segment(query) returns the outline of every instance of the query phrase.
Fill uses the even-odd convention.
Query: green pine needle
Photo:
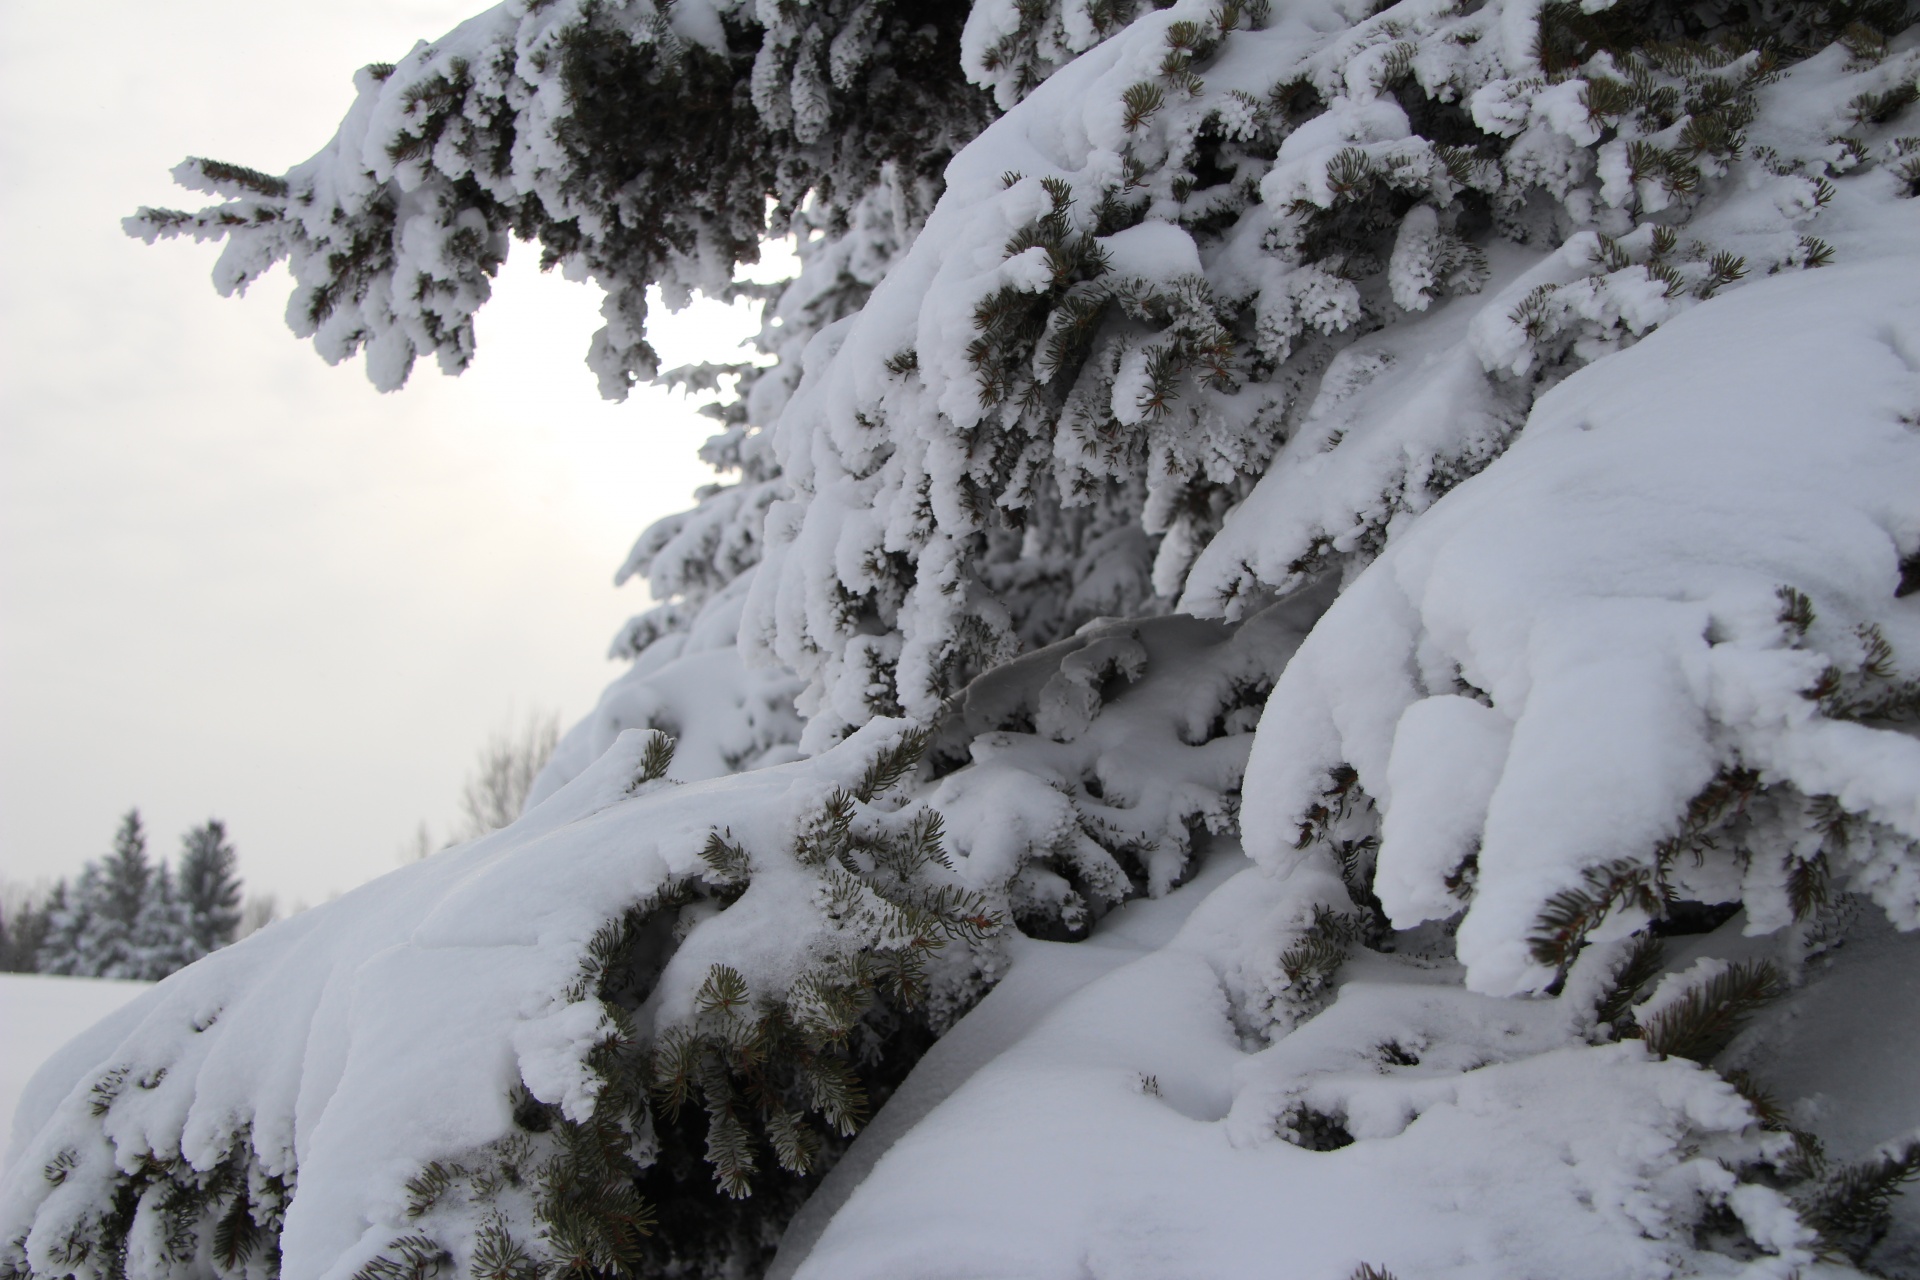
[[[1643,932],[1635,936],[1632,947],[1616,971],[1611,982],[1596,1011],[1596,1019],[1603,1024],[1612,1024],[1625,1017],[1638,993],[1662,971],[1664,957],[1664,943],[1650,932]]]
[[[1772,961],[1741,961],[1695,986],[1647,1020],[1643,1027],[1643,1038],[1650,1052],[1706,1063],[1723,1051],[1758,1009],[1784,996],[1790,989],[1784,974]]]
[[[1828,1256],[1843,1255],[1859,1265],[1890,1227],[1892,1202],[1920,1177],[1920,1141],[1913,1141],[1894,1151],[1888,1151],[1830,1172],[1819,1185],[1800,1199],[1798,1206],[1802,1220],[1819,1233],[1822,1249]]]

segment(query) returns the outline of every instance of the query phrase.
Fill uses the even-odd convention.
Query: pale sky
[[[281,323],[288,278],[278,271],[244,299],[220,299],[208,281],[218,247],[175,241],[149,247],[123,236],[118,220],[141,204],[198,207],[203,198],[172,186],[167,170],[190,153],[278,172],[322,147],[350,101],[355,67],[396,58],[485,6],[478,0],[115,0],[79,8],[53,0],[0,0],[0,679],[0,880],[24,882],[70,874],[106,850],[121,812],[139,806],[156,852],[173,856],[180,832],[211,815],[227,821],[249,888],[314,903],[391,868],[422,820],[444,832],[475,752],[494,729],[539,708],[576,720],[618,668],[603,657],[617,624],[649,603],[642,585],[613,590],[610,576],[645,523],[680,508],[710,475],[693,454],[709,427],[689,402],[648,389],[620,407],[601,403],[581,358],[597,321],[598,289],[543,276],[518,243],[480,321],[476,367],[454,380],[422,361],[404,392],[375,394],[357,361],[331,369]],[[666,363],[730,355],[750,321],[711,304],[654,326]]]

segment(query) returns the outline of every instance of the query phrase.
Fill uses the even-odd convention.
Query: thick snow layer
[[[1920,1017],[1920,938],[1897,932],[1883,921],[1863,919],[1851,929],[1845,945],[1810,964],[1807,984],[1786,999],[1732,1048],[1730,1065],[1750,1071],[1790,1105],[1795,1121],[1819,1136],[1833,1159],[1859,1161],[1901,1137],[1920,1135]],[[1920,1197],[1909,1193],[1894,1203],[1895,1228],[1874,1261],[1891,1275],[1920,1274]],[[1701,948],[1739,958],[1725,942],[1717,948],[1702,939]]]
[[[1447,880],[1477,848],[1477,883],[1457,940],[1474,988],[1504,994],[1541,986],[1554,975],[1529,956],[1527,937],[1548,897],[1581,886],[1586,869],[1623,858],[1646,859],[1721,768],[1740,763],[1808,795],[1828,795],[1908,838],[1920,838],[1920,742],[1901,732],[1826,717],[1808,694],[1828,667],[1857,672],[1864,660],[1858,626],[1873,624],[1904,663],[1920,659],[1920,607],[1896,597],[1903,562],[1920,552],[1920,257],[1773,278],[1698,306],[1632,348],[1582,370],[1543,397],[1516,444],[1489,468],[1442,499],[1345,591],[1284,673],[1257,733],[1244,820],[1250,849],[1269,866],[1290,861],[1297,828],[1335,765],[1351,764],[1385,816],[1377,884],[1389,916],[1403,929],[1459,909]],[[1920,866],[1891,853],[1838,868],[1905,929],[1920,925]],[[1781,618],[1784,588],[1809,596],[1816,616],[1804,638]],[[1755,858],[1742,895],[1756,908],[1778,866]]]
[[[1464,991],[1459,968],[1416,949],[1349,960],[1336,1004],[1263,1052],[1241,1040],[1229,1016],[1221,944],[1294,892],[1298,874],[1250,869],[1225,850],[1200,878],[1158,905],[1151,931],[1124,932],[1122,912],[1079,948],[1037,947],[1015,957],[1002,1006],[992,996],[949,1035],[961,1062],[938,1066],[938,1107],[903,1092],[904,1117],[882,1113],[835,1176],[859,1183],[821,1230],[807,1215],[790,1232],[775,1274],[855,1280],[867,1277],[1046,1277],[1347,1280],[1363,1262],[1405,1276],[1474,1278],[1787,1275],[1806,1238],[1770,1191],[1732,1188],[1715,1156],[1734,1156],[1757,1140],[1747,1107],[1720,1078],[1686,1061],[1655,1061],[1637,1042],[1585,1044],[1577,998],[1514,1002]],[[1873,1035],[1877,1020],[1907,1023],[1905,1002],[1920,971],[1920,944],[1886,932],[1815,962],[1806,989],[1744,1039],[1743,1062],[1851,1159],[1920,1122],[1906,1037]],[[1785,1255],[1743,1263],[1692,1249],[1692,1227],[1707,1204],[1722,1200]],[[1355,1141],[1336,1150],[1310,1150],[1279,1139],[1298,1105],[1341,1118]],[[1753,945],[1733,923],[1688,951],[1742,958]],[[1841,1035],[1845,1059],[1812,1037]],[[1045,1015],[1032,1019],[1033,992],[1047,992]]]
[[[737,597],[730,608],[708,608],[700,620],[720,626],[698,626],[657,637],[634,657],[633,664],[603,691],[594,709],[567,732],[529,791],[528,806],[536,805],[586,770],[626,731],[657,729],[677,739],[671,778],[677,781],[697,781],[792,759],[802,725],[792,705],[800,683],[788,673],[774,669],[747,669],[732,641],[739,613]]]
[[[1163,898],[1134,900],[1107,916],[1085,942],[1073,944],[1020,939],[1015,942],[1007,974],[989,995],[933,1048],[813,1194],[787,1230],[768,1280],[788,1280],[846,1201],[871,1174],[877,1162],[923,1118],[984,1066],[1011,1048],[1066,999],[1100,978],[1171,941],[1196,905],[1248,864],[1236,851],[1224,847],[1210,855],[1191,882]]]
[[[71,1054],[60,1051],[149,987],[148,983],[23,974],[0,974],[0,1118],[10,1119],[30,1090],[29,1082],[45,1066],[44,1088],[57,1089],[73,1069],[69,1057],[85,1057],[92,1036],[77,1041]],[[6,1156],[25,1135],[14,1135],[0,1150],[0,1157]],[[0,1168],[11,1162],[0,1158]]]

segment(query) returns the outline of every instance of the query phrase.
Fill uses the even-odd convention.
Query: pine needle
[[[1788,993],[1790,988],[1780,968],[1769,960],[1739,962],[1692,988],[1650,1018],[1643,1027],[1643,1037],[1650,1051],[1658,1055],[1679,1057],[1706,1063],[1726,1048],[1756,1010]]]

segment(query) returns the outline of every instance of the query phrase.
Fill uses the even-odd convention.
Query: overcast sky
[[[181,831],[211,815],[227,820],[251,888],[313,903],[392,867],[421,821],[444,831],[475,752],[491,731],[536,709],[578,718],[616,669],[602,656],[618,622],[648,603],[638,583],[615,592],[610,578],[636,533],[710,477],[692,453],[708,431],[687,402],[649,391],[618,407],[600,403],[581,357],[597,320],[598,290],[540,275],[518,245],[479,324],[479,358],[469,374],[449,380],[424,361],[402,393],[375,394],[357,362],[330,369],[281,323],[288,278],[278,271],[244,299],[220,299],[208,281],[217,246],[127,240],[118,220],[142,203],[198,207],[200,196],[173,187],[166,171],[190,153],[278,172],[322,147],[349,103],[355,67],[397,57],[485,6],[432,0],[112,0],[79,8],[53,0],[0,0],[0,658],[0,878],[18,883],[69,874],[106,849],[121,812],[139,806],[157,852],[173,855]],[[655,326],[667,363],[727,353],[748,325],[713,306]]]

